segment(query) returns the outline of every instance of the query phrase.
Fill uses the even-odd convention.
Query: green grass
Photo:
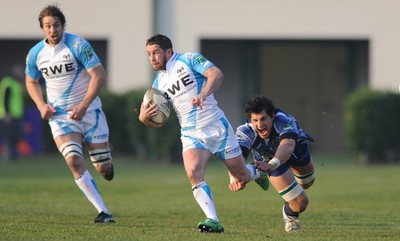
[[[225,234],[202,234],[197,231],[196,224],[205,217],[194,199],[182,165],[166,166],[136,164],[135,160],[125,157],[114,157],[116,168],[116,178],[111,182],[106,182],[90,167],[91,172],[108,207],[115,217],[117,223],[104,225],[92,223],[97,213],[76,186],[66,165],[59,155],[21,159],[16,163],[0,163],[0,240],[170,240],[249,240],[253,241],[262,240],[400,240],[400,167],[396,165],[365,167],[355,165],[347,158],[334,158],[322,157],[316,158],[317,179],[313,187],[307,191],[310,201],[308,209],[301,217],[303,232],[289,234],[284,231],[281,213],[282,200],[274,190],[262,191],[254,182],[240,193],[232,193],[227,189],[228,182],[227,171],[223,164],[217,160],[212,162],[207,171],[206,180],[212,189],[219,217],[225,228]]]

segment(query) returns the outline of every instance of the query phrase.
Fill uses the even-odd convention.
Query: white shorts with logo
[[[69,115],[61,115],[51,118],[49,121],[54,140],[58,136],[71,133],[82,133],[83,140],[89,143],[103,143],[108,142],[109,138],[109,131],[107,121],[104,112],[100,108],[87,112],[81,121],[77,121],[69,118]]]
[[[238,156],[242,154],[241,150],[232,127],[226,118],[221,118],[220,120],[213,123],[205,127],[198,129],[186,130],[182,130],[181,135],[181,139],[183,148],[183,152],[189,149],[195,148],[198,149],[207,149],[213,154],[224,160],[230,159]]]

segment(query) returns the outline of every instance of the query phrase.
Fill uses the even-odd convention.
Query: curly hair
[[[248,118],[250,118],[251,113],[260,113],[263,111],[265,111],[267,115],[272,116],[275,112],[275,107],[272,101],[264,96],[262,95],[254,95],[256,96],[249,97],[246,103],[245,112]]]

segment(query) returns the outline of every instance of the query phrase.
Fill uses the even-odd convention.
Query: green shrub
[[[110,130],[110,142],[114,153],[130,154],[144,159],[160,161],[166,163],[181,162],[181,155],[180,128],[176,115],[172,109],[170,119],[162,128],[155,128],[149,127],[140,122],[138,118],[145,89],[137,89],[121,95],[103,92],[101,96],[103,104],[103,109],[106,114]]]
[[[129,124],[126,119],[127,114],[126,111],[128,105],[127,101],[123,96],[103,91],[105,92],[101,92],[100,97],[102,101],[102,108],[106,116],[110,134],[110,145],[112,149],[113,153],[124,153],[128,152],[130,145],[127,141],[126,134],[127,125]]]
[[[149,127],[140,122],[138,118],[139,112],[145,89],[138,89],[122,94],[115,94],[107,91],[103,91],[99,94],[102,101],[102,108],[105,113],[109,127],[110,137],[109,141],[113,155],[117,154],[130,155],[151,161],[155,161],[170,164],[170,163],[181,162],[182,158],[181,154],[180,129],[179,123],[173,109],[171,109],[171,114],[167,123],[162,128],[155,128]],[[43,151],[46,153],[51,153],[58,152],[52,136],[51,131],[47,121],[43,121],[42,140]]]
[[[358,90],[349,96],[345,104],[345,128],[349,146],[358,153],[365,154],[370,162],[377,162],[398,161],[400,154],[400,138],[398,137],[400,133],[400,95],[394,93],[371,90],[364,88]]]

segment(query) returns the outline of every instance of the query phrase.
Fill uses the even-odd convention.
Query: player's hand
[[[264,161],[255,161],[255,167],[261,171],[265,172],[270,173],[274,170],[274,166],[271,165]]]
[[[242,183],[238,181],[234,181],[230,183],[228,187],[229,187],[229,189],[233,192],[237,192],[245,188],[246,186],[246,184],[244,183]]]
[[[230,183],[228,187],[232,192],[237,192],[245,188],[246,186],[246,184],[238,181],[235,177],[234,178],[230,172],[229,173]]]
[[[196,106],[200,107],[201,110],[203,105],[203,104],[206,98],[206,96],[204,94],[200,93],[200,94],[195,96],[192,101],[192,106]]]
[[[140,111],[139,118],[142,122],[146,120],[150,120],[150,119],[158,114],[158,106],[159,105],[155,104],[152,105],[150,100],[145,103],[146,102],[142,102]]]
[[[39,109],[42,119],[47,120],[51,118],[55,113],[56,112],[54,108],[54,107],[48,104],[43,104],[45,105],[40,106]]]
[[[69,118],[77,121],[81,121],[84,116],[86,113],[87,108],[82,107],[78,105],[79,106],[76,106],[66,110],[66,112],[69,112]]]

